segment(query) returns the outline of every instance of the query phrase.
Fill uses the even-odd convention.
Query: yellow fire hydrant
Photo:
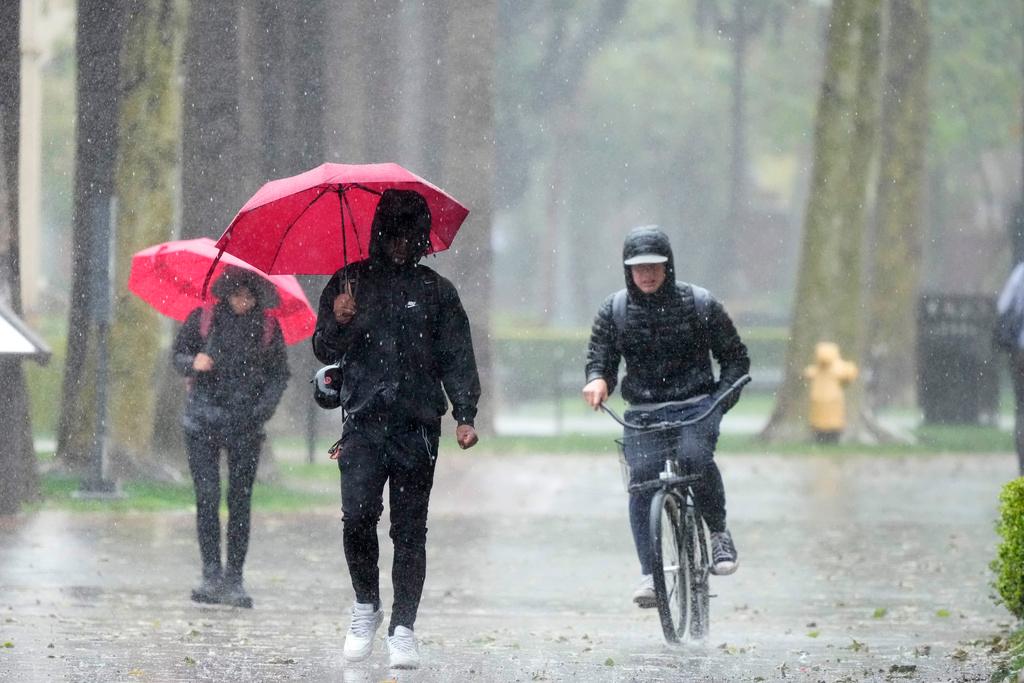
[[[810,403],[809,422],[817,441],[824,443],[836,443],[846,426],[846,412],[844,388],[858,376],[858,368],[854,363],[841,359],[838,344],[830,342],[818,342],[815,348],[815,363],[804,368],[804,376],[809,382],[809,397]]]

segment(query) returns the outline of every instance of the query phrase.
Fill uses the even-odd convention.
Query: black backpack
[[[710,326],[709,312],[711,296],[708,290],[696,285],[688,285],[692,288],[699,329],[706,337]],[[621,335],[625,328],[628,298],[628,289],[621,289],[614,294],[612,305],[612,316],[616,329],[617,344],[621,350]],[[677,286],[687,286],[682,282],[676,282]]]

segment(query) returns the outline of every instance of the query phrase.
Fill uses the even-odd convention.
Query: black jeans
[[[264,435],[261,430],[224,437],[205,432],[185,431],[188,461],[195,489],[197,514],[197,528],[201,558],[205,574],[221,566],[219,509],[221,493],[220,480],[220,452],[223,447],[227,452],[229,476],[227,498],[229,515],[227,527],[227,574],[240,577],[249,545],[251,497]]]
[[[684,474],[701,474],[701,478],[692,488],[696,503],[710,530],[716,532],[726,530],[725,492],[721,474],[713,458],[719,432],[720,414],[714,414],[697,424],[680,429],[650,432],[625,428],[623,440],[625,458],[630,468],[630,485],[656,479],[664,468],[665,454],[675,453]],[[642,574],[651,574],[650,506],[655,490],[630,494],[629,505],[630,523]],[[682,421],[698,416],[706,409],[708,401],[693,405],[664,407],[653,411],[627,410],[626,421],[638,424],[649,424],[662,421]]]
[[[343,430],[340,457],[344,550],[357,602],[380,605],[377,525],[383,510],[383,486],[389,481],[390,535],[394,544],[392,575],[394,599],[389,635],[399,625],[413,629],[426,574],[426,542],[428,505],[438,450],[440,421],[430,425],[378,417],[351,416]]]
[[[1015,446],[1018,458],[1019,474],[1024,477],[1024,351],[1015,351],[1010,358],[1010,372],[1014,389],[1015,403]]]

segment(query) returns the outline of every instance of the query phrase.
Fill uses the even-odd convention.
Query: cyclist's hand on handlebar
[[[608,399],[608,386],[605,380],[600,378],[591,381],[584,387],[582,391],[584,399],[595,411],[599,409],[600,405]]]

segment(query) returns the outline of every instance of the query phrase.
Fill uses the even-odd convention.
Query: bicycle
[[[664,456],[664,468],[656,479],[631,485],[625,455],[626,437],[617,440],[627,492],[634,493],[655,490],[650,509],[650,524],[653,576],[657,610],[666,642],[677,643],[688,635],[690,640],[703,640],[709,633],[710,604],[709,577],[711,573],[710,553],[708,547],[709,533],[695,502],[691,486],[700,479],[700,474],[681,474],[676,456],[678,449],[675,443],[655,452]],[[745,374],[714,400],[706,410],[695,418],[681,421],[664,421],[645,425],[628,422],[603,403],[599,406],[619,424],[646,434],[666,433],[672,443],[683,428],[699,423],[713,413],[724,399],[747,384],[751,378]]]

